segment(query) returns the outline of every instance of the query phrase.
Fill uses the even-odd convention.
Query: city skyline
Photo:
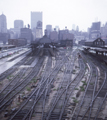
[[[101,21],[102,24],[105,24],[107,20],[107,14],[106,16],[107,7],[106,9],[107,0],[80,0],[82,1],[76,0],[44,0],[46,1],[38,0],[40,1],[34,0],[12,0],[11,1],[5,0],[0,0],[0,14],[2,14],[2,13],[6,16],[7,20],[7,28],[13,28],[14,26],[14,20],[22,20],[24,21],[24,25],[30,24],[31,27],[31,12],[33,11],[38,12],[43,12],[43,31],[46,27],[46,25],[50,24],[54,27],[58,25],[60,29],[64,29],[66,25],[67,27],[67,28],[71,30],[72,29],[72,25],[75,24],[75,26],[79,26],[79,30],[86,31],[88,27],[91,27],[92,23],[93,22],[97,21]]]

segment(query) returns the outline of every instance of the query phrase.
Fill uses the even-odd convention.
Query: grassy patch
[[[72,97],[72,99],[77,99],[74,97]]]
[[[80,90],[82,91],[86,90],[84,88],[84,86],[80,86]]]
[[[84,86],[88,84],[84,81],[80,81],[83,83],[83,87]]]
[[[20,105],[20,103],[17,103],[17,105]]]
[[[90,83],[90,85],[93,85],[93,83]]]
[[[96,77],[96,74],[93,74],[94,77]]]
[[[27,92],[28,91],[31,91],[31,88],[30,87],[26,87]]]
[[[75,74],[76,70],[72,70],[72,73]]]
[[[74,103],[78,103],[77,99],[74,99],[73,101]]]
[[[53,89],[53,91],[56,91],[56,89]]]
[[[32,79],[33,83],[36,83],[37,82],[37,78],[36,77]]]
[[[80,90],[77,88],[75,88],[75,90]]]

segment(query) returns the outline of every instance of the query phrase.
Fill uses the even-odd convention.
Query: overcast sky
[[[7,28],[13,28],[14,26],[14,20],[15,20],[19,19],[24,21],[24,25],[31,24],[31,11],[42,11],[43,13],[43,23],[44,29],[47,24],[51,24],[53,27],[58,26],[61,28],[59,29],[64,29],[66,25],[67,27],[67,28],[71,30],[72,28],[72,24],[78,25],[80,30],[85,31],[87,31],[87,27],[91,27],[93,21],[94,23],[97,19],[97,21],[101,21],[104,25],[107,20],[107,0],[0,0],[0,15],[3,13],[7,18]]]

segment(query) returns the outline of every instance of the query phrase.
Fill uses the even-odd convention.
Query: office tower
[[[14,23],[14,28],[20,28],[18,29],[23,28],[23,21],[21,20],[15,20]]]
[[[55,26],[57,33],[59,30],[59,26]]]
[[[90,39],[95,39],[101,36],[100,35],[101,22],[93,22],[91,27],[91,31],[89,37],[90,35]]]
[[[31,12],[31,28],[32,30],[37,27],[37,22],[40,21],[42,22],[42,12]]]
[[[21,34],[20,32],[20,38],[22,38],[27,39],[27,43],[30,44],[32,40],[32,36],[33,38],[31,29],[27,28],[21,28],[21,32],[20,30]]]
[[[42,38],[42,34],[43,36],[42,31],[42,22],[40,21],[37,22],[36,33],[36,39]]]
[[[7,33],[7,26],[6,17],[3,13],[1,16],[0,14],[0,32],[3,33]]]
[[[75,24],[72,25],[72,30],[75,30]]]
[[[31,26],[32,32],[34,39],[35,40],[42,37],[43,36],[42,29],[43,24],[42,21],[42,12],[31,12]],[[40,23],[40,27],[38,27],[39,25]]]
[[[46,25],[47,37],[51,36],[50,35],[51,30],[52,32],[52,25]]]
[[[93,22],[92,24],[91,31],[100,31],[101,22]]]
[[[76,30],[78,33],[79,31],[79,27],[77,25]]]

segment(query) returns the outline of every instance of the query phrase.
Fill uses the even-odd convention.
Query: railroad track
[[[18,67],[25,63],[27,61],[28,57],[27,55],[25,58],[24,58],[13,66],[0,75],[0,81],[1,81],[5,78],[9,76],[13,73],[18,70]]]
[[[66,58],[62,59],[65,60],[62,62],[57,66],[50,72],[48,72],[48,77],[45,72],[45,77],[44,74],[41,80],[40,80],[37,86],[28,97],[26,101],[23,102],[25,103],[21,105],[21,106],[16,113],[9,118],[10,120],[13,119],[19,119],[18,117],[20,116],[20,119],[25,119],[28,117],[29,117],[29,120],[31,118],[34,110],[37,103],[41,98],[46,90],[47,86],[48,86],[52,85],[50,84],[53,83],[54,79],[56,76],[58,72],[63,65],[64,64],[63,62],[64,62],[68,59]],[[26,109],[29,105],[29,109],[26,110],[25,107]],[[48,70],[49,71],[49,67]],[[31,105],[32,103],[32,107]]]
[[[103,115],[103,112],[101,111],[104,109],[104,106],[102,105],[106,104],[104,102],[107,95],[106,93],[105,86],[104,88],[106,81],[106,71],[98,64],[94,64],[95,62],[95,60],[90,60],[90,56],[89,58],[87,55],[88,59],[85,58],[85,59],[90,67],[89,66],[90,71],[90,75],[87,82],[87,87],[86,85],[85,91],[81,98],[82,98],[81,101],[76,108],[74,113],[73,120],[86,120],[84,119],[90,120],[105,119],[106,117],[107,116]],[[103,109],[101,110],[101,107]],[[99,114],[99,112],[100,113],[100,117]],[[99,119],[98,117],[99,116]]]
[[[47,115],[45,119],[48,120],[58,120],[56,119],[61,120],[66,119],[68,118],[66,114],[65,108],[67,104],[67,103],[69,100],[69,98],[75,89],[76,86],[78,85],[82,78],[84,74],[84,64],[80,64],[82,65],[80,69],[80,72],[76,75],[74,79],[72,79],[72,82],[70,78],[73,71],[72,67],[71,66],[71,71],[69,72],[70,74],[67,73],[68,70],[66,71],[67,75],[63,75],[67,77],[65,80],[65,77],[63,82],[62,80],[62,83],[65,82],[66,84],[65,83],[63,87],[63,84],[61,84],[60,88],[64,88],[63,89],[59,91],[59,92],[55,98],[54,102],[53,102],[52,106],[47,114]],[[69,66],[69,64],[67,65]],[[67,68],[69,69],[69,67]]]
[[[8,105],[9,106],[12,102],[14,97],[19,93],[28,85],[29,85],[29,84],[38,73],[43,62],[43,59],[40,59],[37,64],[33,69],[28,72],[27,71],[27,75],[25,75],[26,70],[22,72],[22,71],[19,72],[20,76],[21,77],[17,76],[17,79],[13,80],[14,81],[10,83],[6,88],[2,90],[2,93],[4,93],[4,96],[1,98],[0,103],[0,112],[4,111],[5,107],[6,109]],[[5,91],[10,90],[7,92]]]

